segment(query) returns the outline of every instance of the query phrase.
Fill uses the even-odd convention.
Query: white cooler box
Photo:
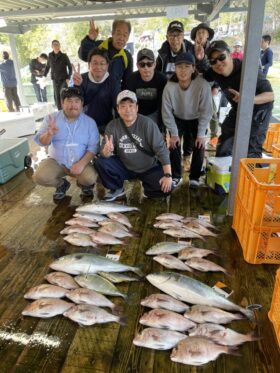
[[[220,194],[224,194],[229,192],[230,180],[231,173],[232,157],[228,156],[229,157],[209,157],[207,161],[207,174],[206,179],[207,185],[209,185],[216,193]]]

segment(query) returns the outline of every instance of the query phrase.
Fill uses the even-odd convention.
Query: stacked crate
[[[271,159],[245,158],[240,161],[239,175],[235,201],[233,228],[236,232],[243,250],[244,259],[248,262],[254,264],[270,263],[273,264],[280,264],[280,159]]]
[[[275,158],[280,158],[280,143],[279,145],[275,144],[273,145],[272,146],[272,157]]]
[[[265,141],[263,145],[263,149],[268,152],[272,152],[272,148],[274,144],[280,145],[280,123],[271,123],[268,128]]]

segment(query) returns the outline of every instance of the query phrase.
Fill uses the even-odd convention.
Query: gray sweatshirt
[[[146,154],[137,148],[131,141],[121,123],[120,118],[114,119],[106,126],[105,135],[113,135],[114,154],[118,155],[126,168],[135,172],[140,173],[147,171],[156,165],[158,160],[159,160],[162,166],[170,164],[169,152],[164,142],[163,137],[156,124],[149,118],[138,113],[135,123],[131,126],[127,128],[137,143],[146,150],[154,154],[153,156]],[[106,140],[103,139],[102,149]]]
[[[192,79],[190,86],[185,90],[181,89],[178,83],[169,81],[165,87],[163,92],[162,103],[162,115],[163,123],[170,132],[172,136],[178,136],[178,131],[174,116],[183,120],[189,120],[198,119],[198,130],[197,137],[205,137],[205,132],[212,116],[212,101],[211,88],[209,83],[198,75],[193,81]]]

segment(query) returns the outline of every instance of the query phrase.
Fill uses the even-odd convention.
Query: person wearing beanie
[[[0,72],[6,104],[9,112],[19,111],[19,108],[21,104],[18,96],[17,89],[17,81],[14,67],[14,63],[9,57],[9,53],[5,50],[2,55],[3,60],[0,64]]]

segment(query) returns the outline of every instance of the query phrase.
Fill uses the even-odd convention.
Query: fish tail
[[[111,308],[112,312],[113,315],[118,316],[122,313],[123,309],[124,308],[120,305],[118,305],[114,304]]]
[[[256,332],[252,331],[253,332],[250,332],[245,335],[248,339],[246,340],[251,341],[256,341],[261,340],[264,338],[257,335],[256,336]]]
[[[142,278],[145,277],[144,273],[137,267],[131,267],[131,271],[138,275],[138,276]]]
[[[240,312],[244,315],[251,321],[255,321],[255,316],[253,311],[249,309],[244,308],[240,308],[239,311]]]
[[[126,325],[127,317],[120,317],[118,323],[123,326]]]
[[[229,346],[231,347],[226,347],[225,352],[228,354],[236,356],[241,356],[243,355],[239,352],[238,351],[238,347],[236,346]]]

